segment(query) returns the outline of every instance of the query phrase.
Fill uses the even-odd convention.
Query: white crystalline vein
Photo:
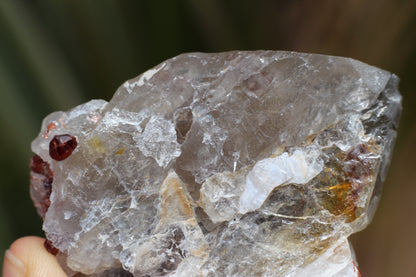
[[[243,214],[258,209],[263,203],[273,189],[283,184],[292,183],[301,184],[305,184],[323,170],[323,164],[319,159],[319,155],[317,151],[297,150],[291,155],[286,152],[277,157],[265,159],[257,162],[252,171],[247,175],[245,187],[244,191],[240,199],[239,213]]]
[[[137,128],[139,132],[141,131],[140,124],[147,116],[147,111],[143,109],[140,113],[130,112],[117,109],[119,108],[114,108],[111,113],[107,113],[104,117],[101,122],[103,127],[105,128],[109,128],[118,126],[122,124],[133,125]]]
[[[152,76],[162,69],[165,65],[165,63],[163,63],[160,67],[152,69],[149,70],[142,74],[140,78],[137,82],[138,87],[139,86],[141,86],[145,83],[144,82],[152,78]]]
[[[159,71],[164,68],[166,64],[164,62],[162,65],[156,68],[151,69],[143,73],[140,77],[136,82],[131,83],[128,81],[126,81],[123,85],[123,86],[127,91],[130,94],[136,86],[142,86],[147,81],[152,78],[154,74],[155,74]]]

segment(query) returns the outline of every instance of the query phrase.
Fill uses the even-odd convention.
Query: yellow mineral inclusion
[[[118,151],[114,154],[118,156],[123,154],[125,150],[125,148],[122,148],[118,150]]]
[[[106,152],[106,148],[100,139],[96,136],[93,136],[88,142],[88,146],[94,150],[95,151],[100,153],[104,153]]]
[[[360,211],[356,205],[356,201],[358,201],[359,195],[354,188],[353,184],[346,182],[342,182],[334,186],[328,187],[328,193],[323,198],[323,203],[326,209],[333,214],[337,216],[339,215],[343,215],[347,216],[347,222],[351,222],[355,220],[360,215]]]

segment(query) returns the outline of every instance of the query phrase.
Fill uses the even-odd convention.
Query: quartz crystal
[[[93,100],[66,112],[55,112],[45,118],[40,134],[32,143],[32,150],[36,153],[31,163],[31,196],[39,213],[43,217],[47,248],[56,254],[60,263],[69,276],[181,276],[185,277],[260,276],[360,276],[348,236],[368,226],[376,207],[391,156],[401,107],[397,76],[349,58],[278,51],[234,51],[214,54],[195,53],[179,55],[124,83],[117,91],[111,101]]]

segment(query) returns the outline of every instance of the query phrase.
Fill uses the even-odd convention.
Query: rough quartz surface
[[[352,59],[303,53],[267,51],[241,52],[236,51],[216,54],[191,53],[177,56],[124,83],[117,91],[111,101],[93,100],[66,112],[57,112],[45,117],[39,137],[32,142],[32,150],[36,153],[31,163],[31,195],[42,218],[48,246],[56,248],[58,260],[69,276],[207,276],[360,276],[347,236],[367,227],[377,205],[391,155],[401,108],[401,97],[397,89],[398,79],[395,75]],[[49,156],[53,144],[58,158]],[[58,143],[50,142],[64,134]]]

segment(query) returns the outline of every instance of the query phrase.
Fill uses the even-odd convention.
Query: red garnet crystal
[[[36,199],[35,204],[39,214],[43,218],[48,209],[50,205],[50,197],[52,190],[53,177],[53,173],[48,163],[39,156],[38,155],[34,155],[31,160],[30,164],[31,174],[31,195],[33,199]]]
[[[62,135],[56,135],[51,141],[49,145],[49,153],[52,159],[59,161],[61,161],[69,157],[77,146],[77,142],[75,137],[68,134],[64,134]]]
[[[53,173],[50,168],[49,164],[42,159],[39,155],[34,155],[31,160],[30,163],[30,170],[34,172],[42,175],[46,177],[45,184],[46,182],[49,186],[52,184],[53,178]]]
[[[46,239],[44,242],[44,246],[47,251],[53,255],[57,256],[56,255],[58,254],[59,250],[53,246],[52,242],[50,240]]]

